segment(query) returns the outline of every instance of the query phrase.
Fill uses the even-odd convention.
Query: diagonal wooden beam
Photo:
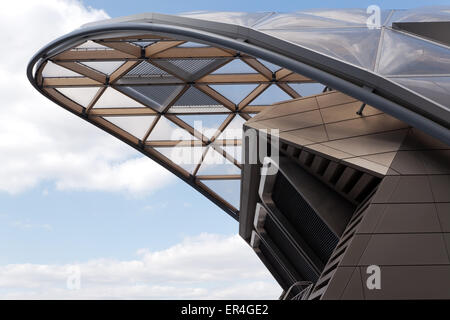
[[[97,102],[106,89],[108,87],[104,86],[106,87],[101,87],[97,92],[90,102],[86,108],[86,113],[89,114],[91,110]]]
[[[55,61],[55,64],[59,65],[65,68],[87,77],[94,80],[102,83],[106,83],[106,75],[102,73],[83,65],[75,62],[71,62]]]
[[[296,98],[301,98],[301,95],[290,86],[286,83],[278,83],[277,85],[285,92],[291,97],[295,99]]]
[[[196,81],[197,83],[208,84],[208,83],[213,84],[226,84],[249,83],[267,83],[270,81],[266,77],[260,74],[210,74],[201,78]]]
[[[255,99],[263,92],[269,87],[269,84],[260,84],[259,86],[254,89],[251,93],[238,104],[238,110],[242,110],[243,109]]]
[[[174,123],[181,128],[188,132],[193,136],[197,138],[203,142],[204,143],[208,143],[209,139],[200,132],[199,132],[185,122],[179,118],[177,116],[173,115],[166,114],[166,118],[173,122]]]
[[[197,88],[207,95],[213,99],[217,101],[230,110],[234,112],[236,109],[236,105],[225,97],[216,91],[212,88],[206,85],[196,85],[195,87]]]
[[[275,72],[275,76],[276,80],[280,81],[281,80],[287,76],[293,73],[294,72],[285,68],[283,68]]]
[[[199,180],[239,180],[241,179],[241,175],[199,175],[195,177]]]
[[[154,119],[152,123],[149,127],[143,138],[144,143],[145,143],[155,127],[159,120],[160,120],[161,116],[159,115],[157,115],[155,119]]]
[[[272,71],[265,66],[256,59],[254,58],[242,58],[241,60],[257,71],[269,80],[271,80],[273,75]]]
[[[155,55],[169,49],[177,46],[181,44],[185,43],[185,41],[164,41],[160,42],[157,42],[145,48],[145,57],[150,58],[154,55]]]
[[[218,128],[217,130],[211,138],[210,141],[213,142],[217,139],[218,135],[219,137],[220,135],[231,122],[235,117],[235,114],[230,114]]]
[[[114,83],[118,80],[124,75],[130,71],[142,61],[127,61],[115,71],[111,74],[109,78],[109,82],[110,84]]]
[[[105,41],[101,40],[99,41],[95,41],[95,42],[113,49],[120,51],[124,53],[129,54],[135,57],[140,57],[141,55],[141,47],[131,44],[127,42],[111,41]]]
[[[164,140],[162,141],[146,141],[144,145],[149,146],[156,148],[157,147],[161,148],[164,147],[198,147],[205,146],[205,144],[198,140]]]

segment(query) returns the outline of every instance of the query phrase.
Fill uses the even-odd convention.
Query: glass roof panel
[[[217,138],[218,139],[231,139],[229,140],[238,139],[242,139],[243,131],[243,126],[246,121],[242,117],[237,115],[233,119],[225,129]]]
[[[179,115],[178,117],[195,129],[200,132],[207,137],[210,138],[216,133],[220,125],[224,122],[228,115],[219,114],[217,115]]]
[[[177,46],[178,47],[185,47],[189,48],[202,47],[208,47],[210,46],[205,44],[194,42],[186,42]]]
[[[337,59],[371,70],[373,70],[377,53],[380,35],[380,29],[375,29],[371,30],[367,28],[338,28],[336,29],[321,29],[299,30],[264,30],[264,32],[275,37],[283,39],[305,47]]]
[[[209,86],[218,92],[229,100],[236,104],[238,104],[249,94],[258,86],[255,84],[242,84],[236,85],[226,84],[224,85],[211,85]]]
[[[155,120],[155,116],[121,116],[119,117],[104,117],[105,119],[114,124],[120,128],[128,132],[137,138],[142,140],[153,122]]]
[[[132,99],[115,89],[108,87],[95,104],[94,108],[131,108],[140,107],[144,108],[145,106],[136,101]]]
[[[435,6],[431,7],[423,7],[415,9],[405,10],[395,10],[394,13],[389,20],[387,24],[388,26],[392,26],[392,23],[397,22],[422,22],[445,21],[450,21],[450,11],[449,7],[444,7]]]
[[[83,106],[83,107],[87,107],[90,103],[99,90],[99,88],[93,87],[70,87],[66,88],[57,88],[56,90],[58,91],[73,101]]]
[[[450,77],[422,77],[400,78],[394,77],[396,78],[390,78],[390,80],[394,81],[412,90],[417,92],[422,95],[435,101],[446,107],[450,111],[450,102],[449,98],[450,88]]]
[[[131,70],[124,76],[125,78],[140,77],[147,77],[164,76],[169,75],[167,72],[152,64],[146,61],[143,61]]]
[[[450,49],[425,41],[416,38],[397,31],[386,29],[384,33],[378,72],[385,75],[413,75],[450,74]]]
[[[277,65],[267,61],[260,59],[256,59],[270,70],[273,72],[275,72],[282,68],[281,67]]]
[[[229,203],[237,209],[239,209],[240,205],[240,192],[241,184],[240,180],[201,180],[205,185],[212,190]]]
[[[325,86],[319,83],[289,83],[290,88],[291,87],[298,93],[303,97],[314,95],[322,93],[325,87]]]
[[[290,96],[276,85],[272,85],[264,91],[254,100],[249,104],[252,105],[270,105],[274,103],[286,100],[288,100],[292,99]]]
[[[239,59],[235,59],[230,62],[226,64],[222,67],[214,71],[212,74],[244,74],[257,73],[257,71],[241,60]]]
[[[263,19],[271,14],[270,12],[253,13],[243,12],[229,12],[225,11],[219,12],[197,11],[194,12],[182,13],[178,15],[184,17],[197,19],[214,21],[218,22],[244,26],[251,27],[260,20]]]
[[[231,145],[222,145],[221,147],[225,152],[236,160],[239,162],[237,163],[242,163],[242,146],[238,145],[239,146]]]
[[[202,157],[204,147],[198,146],[194,147],[183,147],[161,148],[154,148],[159,152],[172,161],[184,169],[188,172],[192,174],[195,168],[196,168]]]
[[[94,50],[114,50],[110,48],[102,45],[93,41],[89,40],[84,43],[76,47],[75,48],[75,49]]]
[[[136,45],[142,47],[140,48],[145,48],[150,45],[156,42],[157,41],[144,40],[140,40],[142,41],[133,41],[132,43]]]
[[[121,61],[87,61],[80,63],[87,66],[89,66],[88,67],[103,73],[107,75],[111,74],[121,66],[125,62]]]
[[[77,73],[58,65],[50,61],[48,61],[45,66],[42,72],[42,76],[45,77],[85,77],[82,75]]]
[[[197,175],[233,175],[241,173],[240,169],[234,164],[227,159],[219,152],[210,147],[207,152],[203,160]]]
[[[188,132],[175,124],[173,122],[162,116],[161,116],[156,125],[153,129],[147,140],[148,141],[176,141],[181,140],[186,141],[194,140],[192,141],[198,140]]]

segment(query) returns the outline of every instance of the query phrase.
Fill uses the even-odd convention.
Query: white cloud
[[[163,187],[173,179],[171,174],[149,159],[142,156],[128,146],[59,107],[42,96],[31,86],[26,77],[26,65],[36,51],[47,43],[87,22],[109,18],[104,11],[85,7],[81,2],[73,0],[46,0],[40,1],[26,0],[3,2],[0,14],[0,74],[0,92],[2,99],[0,110],[0,191],[15,194],[33,187],[44,181],[54,182],[59,189],[122,191],[133,193],[147,193],[157,188]]]
[[[0,298],[61,299],[209,299],[276,299],[282,291],[256,256],[238,235],[226,236],[203,234],[196,237],[188,238],[176,245],[162,251],[138,250],[138,259],[126,261],[99,259],[77,264],[80,271],[81,288],[77,290],[68,290],[66,285],[68,277],[73,274],[73,265],[47,265],[21,264],[0,266]]]

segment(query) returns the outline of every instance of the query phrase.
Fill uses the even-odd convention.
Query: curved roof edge
[[[229,48],[263,59],[291,70],[340,91],[377,108],[425,132],[450,145],[450,114],[446,108],[416,93],[372,72],[332,58],[286,41],[272,37],[250,28],[229,24],[168,15],[154,13],[114,19],[87,25],[52,42],[38,52],[29,63],[27,72],[30,82],[40,91],[34,80],[33,68],[43,59],[56,55],[62,51],[87,40],[107,36],[115,36],[148,32],[152,32],[165,36],[175,36],[181,39],[206,43]]]

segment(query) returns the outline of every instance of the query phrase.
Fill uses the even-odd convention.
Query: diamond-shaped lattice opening
[[[257,71],[241,60],[239,59],[235,59],[230,62],[226,64],[222,67],[214,71],[212,74],[248,74],[257,73]]]
[[[231,101],[236,104],[238,104],[249,94],[258,86],[255,84],[246,84],[232,85],[226,84],[224,85],[210,85],[210,87]]]
[[[127,96],[115,89],[108,87],[96,103],[94,108],[134,108],[139,107],[144,108],[145,106]]]
[[[75,72],[65,68],[50,61],[48,61],[45,66],[42,72],[42,76],[45,77],[84,77],[84,76]]]
[[[142,140],[155,119],[155,116],[121,116],[119,117],[103,117],[107,120],[123,130],[128,132],[137,138]]]
[[[196,130],[201,133],[208,138],[210,138],[215,134],[216,134],[219,127],[225,120],[227,117],[227,115],[220,114],[216,115],[179,115],[178,117],[188,124]]]
[[[201,182],[233,206],[238,210],[240,206],[240,189],[241,185],[240,180],[202,180]]]
[[[159,152],[176,164],[181,167],[188,172],[192,174],[195,168],[196,168],[202,157],[204,147],[199,146],[189,147],[183,147],[177,146],[179,147],[161,148],[154,148]]]
[[[249,104],[252,105],[270,105],[274,103],[286,100],[288,100],[292,99],[290,96],[276,85],[272,85],[264,91],[254,100]]]
[[[59,88],[55,90],[59,91],[59,92],[73,101],[84,107],[87,107],[93,99],[99,90],[99,88],[93,87],[68,87],[66,88]]]
[[[241,173],[240,168],[234,164],[224,157],[222,150],[214,150],[211,146],[207,151],[207,152],[203,160],[197,175],[235,175]]]
[[[152,131],[147,140],[148,141],[182,141],[180,140],[187,141],[185,140],[192,141],[197,141],[198,139],[193,136],[188,132],[175,124],[173,122],[162,116],[158,121]]]
[[[109,75],[111,74],[119,68],[123,63],[123,61],[88,61],[80,63],[92,69],[100,72],[104,74]]]

